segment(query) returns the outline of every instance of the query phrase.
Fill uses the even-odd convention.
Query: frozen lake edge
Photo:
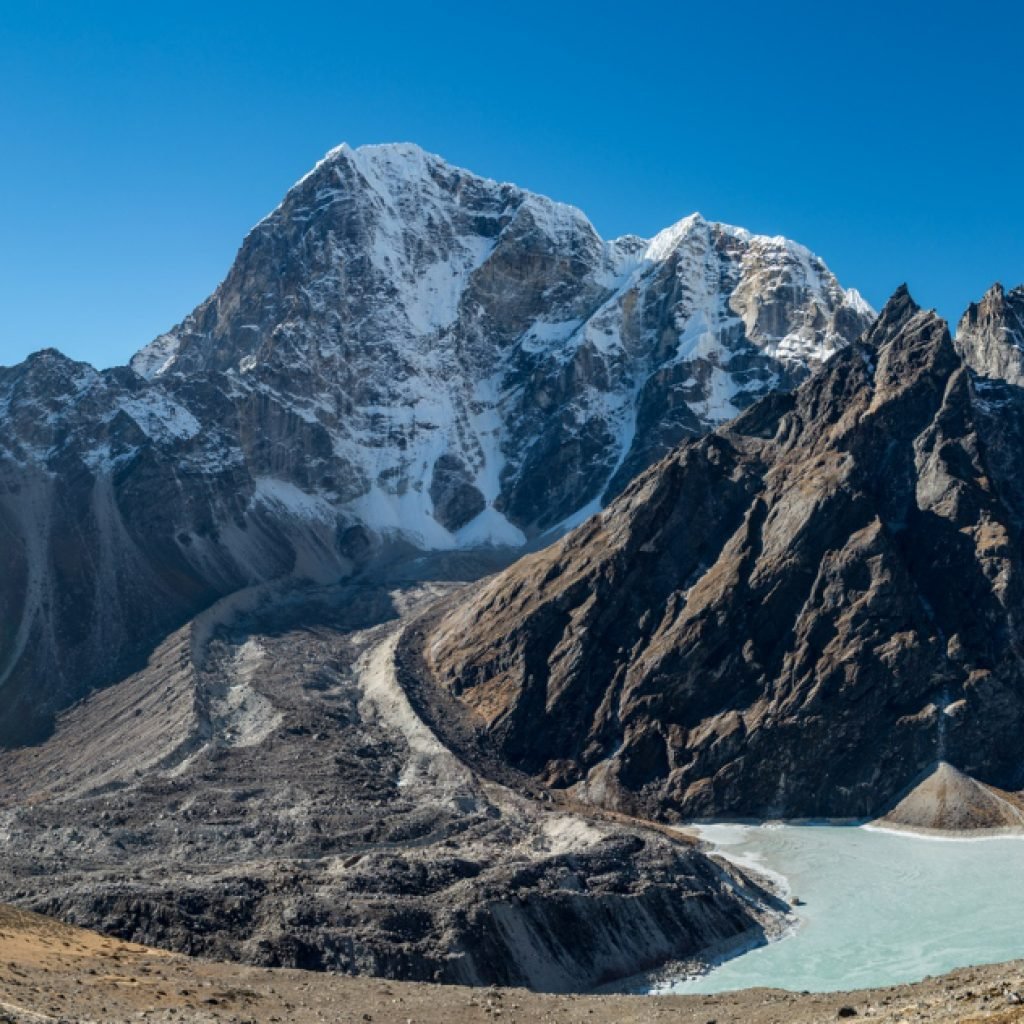
[[[1024,834],[993,830],[982,834],[935,833],[875,824],[713,824],[693,826],[710,851],[761,877],[794,906],[792,927],[765,945],[728,950],[709,958],[701,974],[697,964],[660,974],[646,989],[654,993],[707,994],[754,987],[823,992],[867,988],[912,982],[957,968],[1024,957],[1024,932],[1018,927],[1024,912]]]

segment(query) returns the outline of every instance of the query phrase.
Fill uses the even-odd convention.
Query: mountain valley
[[[745,943],[780,930],[786,906],[735,869],[699,854],[690,839],[626,820],[562,808],[479,778],[447,751],[415,716],[393,676],[395,628],[457,583],[420,582],[401,569],[391,578],[228,598],[162,644],[145,669],[66,712],[47,743],[0,754],[0,836],[3,840],[0,888],[12,899],[46,913],[137,942],[218,959],[446,983],[520,985],[543,991],[578,991],[612,983],[713,946]],[[444,554],[421,571],[432,578],[476,569],[473,561]]]
[[[124,366],[100,371],[46,349],[0,375],[0,902],[139,945],[124,956],[217,959],[254,989],[295,969],[433,984],[511,986],[554,994],[644,988],[655,972],[690,970],[780,936],[795,925],[790,898],[754,867],[733,862],[696,840],[687,823],[713,819],[869,821],[932,832],[1019,829],[1024,818],[1024,634],[1020,617],[1024,515],[1024,290],[995,286],[963,316],[955,335],[901,287],[878,315],[801,244],[689,216],[652,238],[601,239],[582,212],[403,145],[333,149],[246,238],[227,276],[208,299]],[[707,1021],[707,1004],[677,1002],[671,1012]],[[537,1013],[577,1012],[575,1004],[537,1004]],[[769,1019],[745,1002],[732,1019]],[[803,1002],[787,1020],[820,1019]]]
[[[58,712],[91,690],[140,669],[156,644],[219,598],[253,584],[287,577],[330,582],[394,552],[536,544],[588,515],[682,438],[703,434],[775,387],[789,386],[861,333],[874,314],[854,290],[844,291],[819,258],[795,243],[689,217],[651,239],[601,240],[580,210],[473,175],[409,145],[334,149],[248,234],[224,283],[182,323],[141,350],[129,366],[99,372],[49,349],[0,372],[0,611],[0,745],[41,739]]]

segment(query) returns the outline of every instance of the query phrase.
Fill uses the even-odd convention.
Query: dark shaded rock
[[[629,485],[621,497],[558,544],[522,560],[433,622],[422,643],[425,671],[463,706],[499,760],[590,801],[627,811],[659,816],[860,817],[881,813],[919,775],[943,758],[985,782],[1013,791],[1023,786],[1017,740],[1024,723],[1021,544],[1024,503],[1016,457],[1024,429],[1024,391],[1010,383],[978,378],[960,361],[942,320],[916,307],[905,288],[898,290],[864,341],[839,353],[790,396],[768,398],[708,437],[685,444]]]
[[[447,529],[454,532],[471,521],[485,509],[486,502],[465,465],[457,456],[446,453],[435,462],[429,490],[435,517]]]

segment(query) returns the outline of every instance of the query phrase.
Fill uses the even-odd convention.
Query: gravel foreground
[[[33,1024],[50,1021],[84,1024],[148,1021],[302,1024],[325,1021],[364,1024],[458,1024],[536,1022],[547,1024],[635,1024],[660,1021],[698,1022],[702,1024],[798,1024],[848,1019],[879,1021],[1000,1022],[1024,1021],[1024,961],[964,969],[913,985],[845,993],[799,995],[765,988],[715,996],[551,996],[514,989],[443,986],[202,961],[116,940],[14,908],[0,907],[0,1024]]]

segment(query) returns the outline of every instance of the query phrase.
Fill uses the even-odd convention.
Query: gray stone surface
[[[47,743],[0,754],[0,898],[122,937],[207,957],[418,980],[519,985],[554,991],[584,990],[720,946],[756,941],[781,925],[784,906],[737,871],[707,858],[683,837],[554,805],[482,778],[451,754],[415,715],[396,679],[392,656],[397,635],[410,615],[459,584],[418,582],[407,568],[393,577],[322,588],[255,588],[222,601],[162,644],[144,669],[66,712]],[[441,577],[481,571],[483,562],[448,557],[418,571]]]
[[[1005,380],[1018,385],[1024,385],[1024,286],[1017,287],[1008,292],[997,282],[978,303],[972,303],[960,321],[956,333],[955,344],[964,361],[981,376]]]

